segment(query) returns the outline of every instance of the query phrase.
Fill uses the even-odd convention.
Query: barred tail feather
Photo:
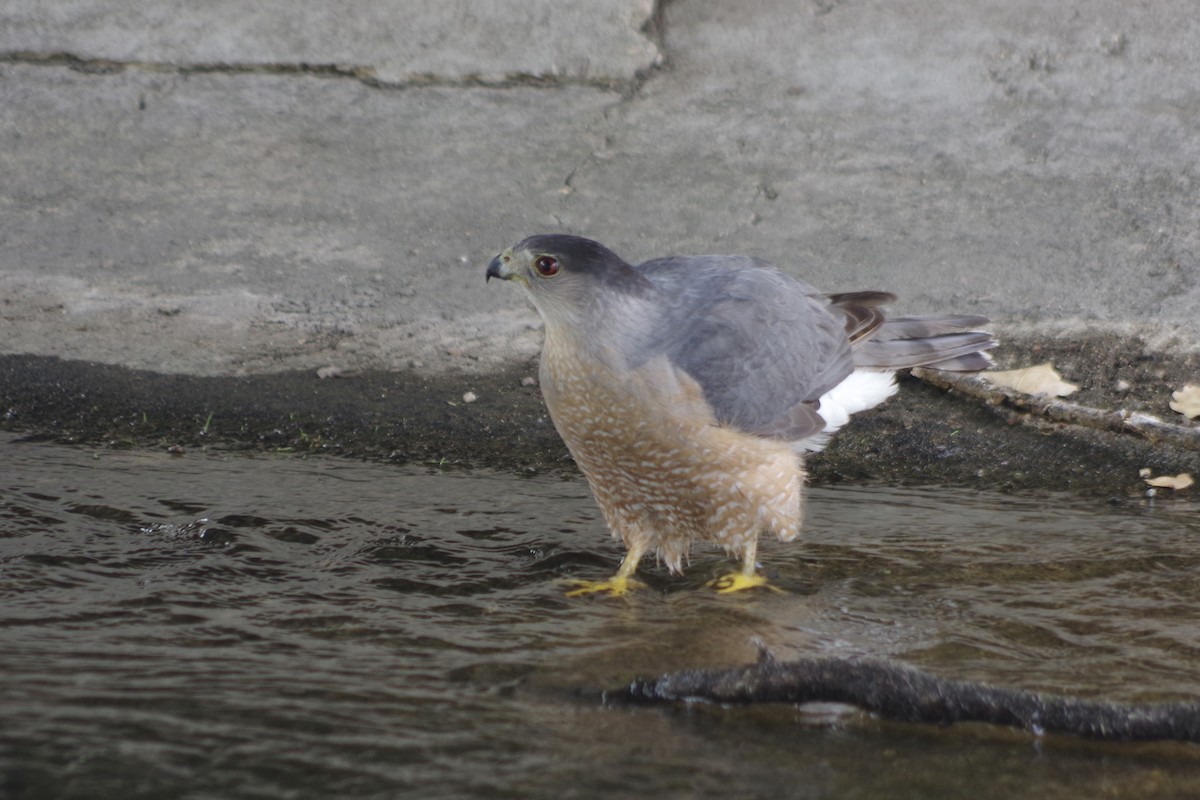
[[[991,357],[985,352],[999,344],[990,332],[972,329],[988,322],[987,318],[975,316],[948,316],[944,317],[900,317],[886,320],[854,349],[854,363],[856,367],[893,370],[923,367],[942,370],[967,372],[985,369],[991,365]]]

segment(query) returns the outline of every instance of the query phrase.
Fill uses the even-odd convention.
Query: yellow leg
[[[573,579],[569,582],[577,588],[572,589],[565,594],[569,597],[575,597],[598,593],[606,593],[612,597],[619,597],[631,590],[645,585],[632,577],[639,561],[644,552],[644,547],[630,547],[617,572],[611,579],[604,581],[594,581]]]
[[[742,559],[742,568],[739,572],[727,574],[713,580],[708,585],[716,589],[718,593],[727,594],[759,587],[765,587],[775,592],[782,592],[778,588],[769,585],[767,579],[756,572],[756,560],[757,540],[755,537],[743,550]]]

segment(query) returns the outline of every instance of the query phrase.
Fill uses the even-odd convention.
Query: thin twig
[[[1103,431],[1137,435],[1152,442],[1168,444],[1186,449],[1200,451],[1200,427],[1191,427],[1165,422],[1151,415],[1129,410],[1106,410],[1086,406],[1043,395],[1030,395],[994,385],[977,376],[918,368],[911,371],[914,376],[938,388],[958,392],[993,406],[1018,409],[1055,422],[1069,424]]]

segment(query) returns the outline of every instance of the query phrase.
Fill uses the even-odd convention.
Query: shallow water
[[[703,584],[733,567],[716,551],[698,550],[683,579],[646,565],[648,588],[625,600],[564,598],[559,578],[607,576],[620,558],[580,480],[427,470],[295,457],[124,452],[26,443],[5,435],[0,442],[0,797],[174,798],[509,797],[836,797],[840,798],[1189,797],[1200,795],[1200,748],[1178,744],[1098,744],[978,726],[932,727],[879,722],[857,714],[818,719],[790,707],[610,709],[596,693],[639,674],[750,661],[756,636],[782,656],[863,654],[906,662],[948,677],[1125,701],[1200,698],[1200,505],[1183,498],[1113,505],[1059,495],[1020,497],[955,490],[848,487],[809,490],[805,544],[764,546],[763,569],[784,592],[719,598]]]

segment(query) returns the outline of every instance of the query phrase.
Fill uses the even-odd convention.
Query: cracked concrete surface
[[[413,2],[406,0],[339,1],[317,0],[260,0],[250,4],[235,0],[212,0],[201,4],[179,0],[138,3],[125,0],[95,0],[79,3],[9,0],[0,14],[0,51],[29,55],[64,53],[82,60],[149,66],[216,67],[326,66],[385,84],[402,84],[423,80],[501,82],[527,77],[604,82],[630,81],[656,63],[660,53],[645,29],[652,24],[654,0],[595,0],[584,3],[531,2],[524,0]]]
[[[17,90],[16,102],[2,103],[4,185],[0,288],[6,299],[0,319],[7,351],[59,355],[162,371],[209,374],[314,367],[331,360],[352,367],[397,367],[415,360],[437,368],[456,361],[489,363],[505,353],[503,333],[525,329],[529,316],[512,297],[485,291],[480,265],[502,234],[530,226],[529,206],[543,206],[536,225],[553,228],[555,200],[593,138],[581,128],[598,124],[620,95],[592,88],[380,91],[355,82],[291,75],[165,75],[133,70],[101,75],[11,63],[0,67],[0,91]],[[449,351],[469,352],[478,359],[453,359]]]
[[[1194,353],[1200,335],[1200,20],[1187,0],[1135,5],[1107,0],[930,3],[914,1],[677,0],[660,9],[648,0],[467,2],[217,3],[10,0],[0,16],[0,350],[199,376],[262,374],[322,367],[481,375],[526,368],[538,345],[537,319],[514,292],[483,284],[482,267],[494,252],[535,231],[570,231],[598,238],[632,260],[670,253],[743,252],[761,256],[829,291],[878,288],[897,292],[904,313],[955,311],[990,315],[1006,338],[1120,336],[1161,355]]]

